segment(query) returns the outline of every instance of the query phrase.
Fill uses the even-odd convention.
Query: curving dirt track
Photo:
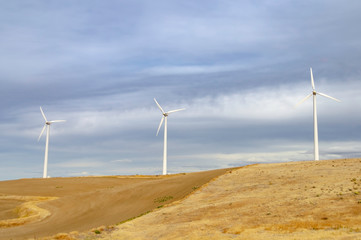
[[[229,168],[210,171],[163,176],[95,177],[63,178],[37,179],[24,179],[0,182],[0,196],[29,196],[58,197],[54,200],[44,201],[36,205],[49,211],[51,215],[40,221],[35,221],[18,226],[6,227],[0,227],[0,240],[36,238],[54,235],[60,232],[85,231],[104,225],[112,225],[137,216],[160,206],[183,198],[202,185],[230,170]],[[16,217],[14,208],[23,202],[19,200],[0,199],[0,220]]]

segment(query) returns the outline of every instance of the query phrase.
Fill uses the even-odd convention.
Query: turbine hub
[[[51,125],[51,122],[47,122],[44,124],[48,125]]]
[[[313,91],[313,95],[316,95],[317,94],[316,91]]]
[[[165,113],[163,114],[165,118],[166,117],[168,116],[168,113]]]

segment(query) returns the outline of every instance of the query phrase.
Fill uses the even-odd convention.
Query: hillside
[[[244,167],[226,174],[211,182],[187,198],[134,220],[117,226],[110,234],[102,233],[87,236],[103,235],[103,239],[361,239],[361,159],[347,159],[342,160],[314,161],[255,165]]]

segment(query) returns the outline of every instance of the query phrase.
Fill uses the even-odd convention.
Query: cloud
[[[121,163],[130,163],[134,161],[130,159],[119,159],[117,160],[113,160],[110,162]]]
[[[227,72],[235,70],[238,70],[242,68],[241,66],[233,65],[228,65],[220,66],[222,65],[210,66],[199,66],[192,65],[188,66],[158,66],[143,70],[144,73],[152,75],[178,75],[199,74],[216,73],[223,72]]]
[[[63,168],[97,168],[103,166],[104,164],[103,162],[95,161],[91,159],[80,159],[82,160],[73,161],[69,162],[69,161],[53,164],[53,166]]]
[[[80,172],[73,172],[68,174],[68,176],[87,176],[92,175],[88,172],[84,171]]]
[[[221,167],[225,168],[232,166],[239,166],[251,164],[256,163],[264,163],[279,162],[298,161],[312,159],[312,154],[306,154],[306,152],[301,150],[296,151],[274,152],[245,153],[229,153],[231,154],[224,153],[202,154],[197,155],[183,156],[179,156],[177,157],[192,159],[198,159],[204,161],[209,161],[218,163],[218,168]]]

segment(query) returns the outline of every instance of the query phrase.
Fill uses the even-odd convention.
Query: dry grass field
[[[15,212],[9,211],[23,201],[18,199],[11,201],[4,196],[56,197],[57,199],[42,199],[37,205],[51,214],[18,226],[0,228],[0,239],[40,239],[82,239],[86,240],[99,239],[361,239],[361,159],[339,159],[341,160],[313,161],[253,165],[231,170],[220,170],[165,177],[137,178],[85,178],[34,179],[0,182],[0,221],[13,217]],[[138,218],[118,224],[114,224],[134,217]],[[96,185],[100,179],[107,182]],[[12,191],[4,185],[13,185]],[[73,186],[68,185],[65,181],[71,181]],[[198,181],[201,174],[203,181]],[[34,182],[40,182],[37,187]],[[88,190],[83,188],[88,184]]]
[[[234,170],[209,183],[186,199],[173,203],[169,206],[155,211],[138,219],[120,225],[109,234],[97,234],[103,235],[103,239],[361,239],[361,159],[317,161],[254,165]]]

